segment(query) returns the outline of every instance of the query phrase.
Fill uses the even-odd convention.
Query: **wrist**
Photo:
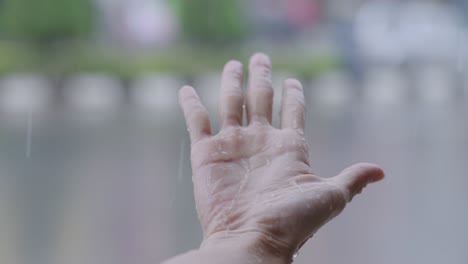
[[[288,264],[292,262],[292,259],[296,249],[285,243],[261,231],[249,231],[243,232],[227,231],[213,234],[206,238],[205,238],[200,247],[200,251],[207,251],[216,250],[221,252],[226,251],[235,252],[236,255],[248,256],[248,258],[255,261],[254,263],[263,263]]]

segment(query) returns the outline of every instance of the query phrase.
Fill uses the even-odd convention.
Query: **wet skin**
[[[197,258],[204,263],[213,263],[226,262],[220,254],[231,255],[232,263],[289,263],[295,252],[322,226],[341,212],[348,202],[368,184],[381,180],[384,176],[383,171],[376,165],[363,163],[354,165],[342,171],[339,175],[329,178],[323,178],[315,175],[309,161],[309,147],[304,137],[305,115],[305,100],[301,83],[293,78],[285,80],[283,86],[280,125],[277,129],[271,125],[272,114],[273,92],[271,81],[271,61],[265,54],[258,53],[251,57],[249,65],[249,78],[246,92],[242,88],[242,63],[235,61],[228,62],[223,70],[219,106],[220,131],[216,134],[212,133],[208,112],[202,104],[196,92],[192,87],[186,86],[180,90],[179,98],[190,133],[192,145],[191,155],[195,198],[200,222],[204,233],[204,239],[199,250],[177,258],[167,263],[193,263]],[[242,127],[242,119],[245,107],[248,125]]]

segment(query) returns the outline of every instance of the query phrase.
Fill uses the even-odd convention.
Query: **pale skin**
[[[194,191],[199,219],[203,230],[204,238],[199,249],[163,262],[167,264],[203,263],[266,263],[277,264],[290,263],[295,252],[321,227],[340,213],[356,194],[360,193],[366,185],[383,179],[384,173],[377,165],[362,163],[351,166],[332,178],[323,178],[315,175],[309,161],[309,148],[304,138],[305,116],[305,100],[301,83],[294,79],[284,80],[279,128],[272,127],[273,90],[271,80],[272,69],[270,60],[266,54],[258,53],[250,57],[247,89],[243,91],[242,63],[235,61],[228,62],[223,70],[219,104],[219,117],[221,128],[217,135],[212,132],[208,113],[193,87],[185,86],[179,91],[179,99],[190,133]],[[244,107],[247,115],[247,126],[242,125]]]

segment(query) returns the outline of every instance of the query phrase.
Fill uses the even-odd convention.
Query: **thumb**
[[[347,202],[350,202],[356,194],[359,194],[366,187],[368,183],[373,183],[382,180],[384,177],[384,173],[382,169],[378,166],[374,164],[363,163],[359,163],[349,167],[344,170],[338,175],[329,179],[331,183],[338,187],[344,194]]]

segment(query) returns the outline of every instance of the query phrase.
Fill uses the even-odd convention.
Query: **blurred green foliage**
[[[27,45],[22,45],[15,42],[0,42],[0,75],[21,71],[30,71],[42,73],[49,75],[58,76],[73,74],[77,72],[106,72],[125,78],[132,78],[146,72],[166,72],[192,76],[207,72],[219,72],[226,61],[234,58],[246,62],[254,50],[226,48],[213,49],[208,47],[202,48],[189,45],[178,45],[140,53],[129,53],[117,48],[101,47],[84,43],[77,43],[73,45],[58,46],[52,58],[46,53]],[[268,51],[272,58],[275,70],[293,73],[298,76],[310,77],[340,66],[339,58],[334,54],[326,54],[322,52],[294,52],[281,48]]]
[[[244,19],[246,17],[243,13],[240,1],[236,0],[178,0],[179,4],[182,26],[185,34],[193,40],[205,43],[214,44],[223,44],[241,40],[244,38],[247,32],[247,25]]]
[[[2,33],[10,38],[29,41],[36,44],[46,44],[78,37],[89,34],[93,28],[93,9],[89,0],[2,0],[0,3],[0,29]]]
[[[248,24],[239,0],[167,0],[179,16],[185,35],[189,36],[191,41],[185,41],[168,47],[135,52],[116,47],[102,46],[86,37],[93,29],[95,12],[90,0],[0,0],[0,40],[0,75],[20,71],[31,71],[54,75],[65,75],[77,72],[90,71],[108,72],[126,78],[131,78],[141,73],[150,71],[167,72],[175,72],[180,74],[193,75],[209,71],[219,71],[227,60],[234,58],[245,61],[253,50],[249,51],[239,42],[246,37]],[[294,73],[303,76],[311,76],[338,66],[339,62],[335,55],[309,52],[302,54],[293,53],[287,46],[274,50],[270,50],[276,69]],[[214,50],[213,45],[218,45]],[[198,43],[203,45],[193,45]]]

